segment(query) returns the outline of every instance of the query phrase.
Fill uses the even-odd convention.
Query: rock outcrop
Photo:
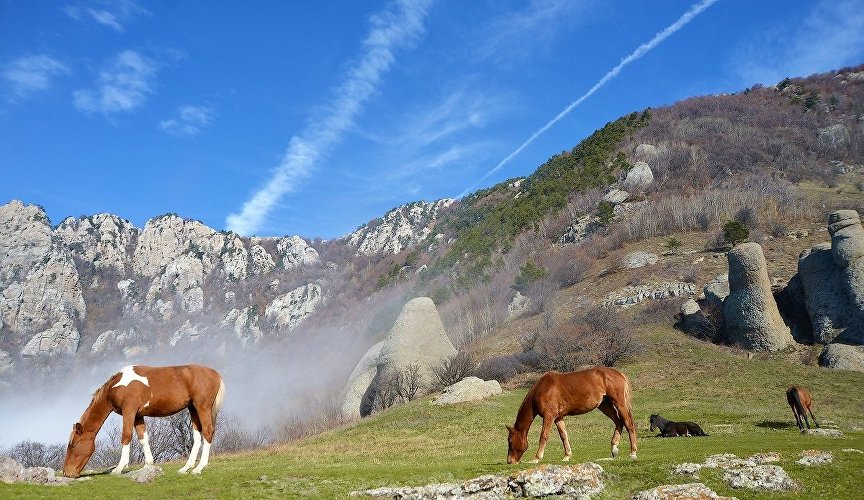
[[[371,348],[363,357],[354,370],[346,389],[347,394],[342,407],[345,417],[367,416],[372,410],[371,400],[376,389],[376,385],[389,373],[396,373],[413,367],[417,367],[417,375],[421,393],[426,392],[432,387],[434,379],[433,369],[439,366],[446,360],[455,356],[457,352],[447,336],[434,302],[429,297],[420,297],[411,300],[404,306],[390,331],[385,339]],[[354,408],[359,409],[359,414],[354,412]],[[357,395],[363,393],[358,402]]]
[[[725,334],[727,341],[739,344],[746,349],[761,351],[775,351],[785,348],[792,339],[790,331],[783,321],[773,297],[762,247],[755,243],[744,243],[730,250],[728,256],[730,293],[724,302]]]
[[[864,372],[864,346],[860,345],[850,345],[837,343],[833,343],[826,346],[820,357],[820,364],[825,367],[853,371]]]
[[[643,191],[654,182],[654,176],[649,164],[644,161],[637,161],[633,167],[629,170],[620,182],[621,189],[633,193],[637,193]]]
[[[458,382],[443,389],[440,395],[433,399],[433,404],[442,405],[453,404],[484,399],[493,395],[501,394],[502,390],[498,380],[493,380],[485,381],[477,377],[467,377]]]
[[[396,254],[404,249],[414,246],[431,234],[434,224],[439,212],[450,206],[455,201],[451,199],[442,199],[434,202],[417,202],[398,207],[388,212],[383,217],[367,224],[345,237],[349,243],[357,248],[357,253],[362,255],[387,254]]]

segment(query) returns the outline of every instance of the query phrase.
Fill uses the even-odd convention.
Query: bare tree
[[[423,388],[423,381],[420,375],[420,369],[419,365],[411,363],[396,372],[394,380],[396,393],[402,401],[408,402],[417,398]]]
[[[463,350],[453,357],[446,359],[438,366],[432,369],[435,380],[436,387],[443,388],[453,384],[468,376],[472,375],[476,367],[476,365],[471,355]]]

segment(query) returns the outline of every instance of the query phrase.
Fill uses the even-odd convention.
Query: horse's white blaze
[[[201,432],[193,427],[193,445],[188,459],[186,463],[178,472],[185,474],[191,467],[195,465],[196,460],[201,442]]]
[[[206,467],[209,461],[210,443],[204,438],[202,445],[201,455],[201,459],[197,466],[192,470],[192,474],[200,474],[203,468]]]
[[[131,443],[122,446],[121,455],[120,460],[117,466],[112,470],[112,474],[121,474],[124,468],[129,464],[130,445]]]
[[[130,365],[122,368],[121,371],[122,376],[120,381],[111,387],[128,386],[132,382],[137,380],[138,381],[149,387],[149,381],[147,377],[142,376],[138,374],[134,371],[135,367],[134,365]]]
[[[150,403],[150,401],[147,401],[142,407],[142,409],[148,407]]]
[[[147,432],[145,431],[142,438],[141,437],[140,441],[143,451],[145,460],[145,464],[153,464],[154,462],[152,451],[149,444],[149,438]]]

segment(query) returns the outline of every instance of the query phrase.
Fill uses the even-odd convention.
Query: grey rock
[[[324,299],[321,286],[316,283],[308,283],[274,299],[265,309],[265,317],[274,322],[278,328],[286,328],[288,332],[295,330],[302,322],[314,312]]]
[[[761,351],[775,351],[785,348],[792,339],[790,329],[784,324],[773,296],[762,247],[755,243],[744,243],[732,249],[728,254],[730,294],[724,302],[725,335],[728,340],[739,344],[746,349]]]
[[[0,206],[0,290],[6,287],[11,281],[23,278],[32,266],[40,260],[51,249],[52,233],[51,224],[44,210],[39,205],[24,205],[20,200],[14,200],[6,204]]]
[[[567,228],[559,239],[558,243],[578,243],[584,240],[593,233],[600,227],[599,218],[593,215],[589,214],[575,218]]]
[[[281,264],[284,269],[293,269],[305,266],[318,265],[321,263],[319,253],[302,238],[298,236],[282,237],[277,243],[277,251],[281,260]]]
[[[343,416],[347,418],[359,418],[361,415],[360,411],[363,398],[368,388],[375,378],[380,362],[380,357],[384,344],[384,340],[370,347],[355,367],[352,373],[349,377],[345,391],[345,395],[341,409]]]
[[[697,302],[691,298],[683,303],[680,309],[681,315],[687,316],[696,314],[700,312],[700,308]]]
[[[562,495],[580,498],[588,498],[601,492],[605,487],[602,479],[604,472],[602,467],[595,463],[590,462],[571,466],[547,465],[518,472],[509,479],[510,490],[516,492],[517,496],[532,497],[538,497],[550,495]]]
[[[151,464],[148,464],[137,470],[125,473],[123,476],[139,483],[148,483],[153,481],[158,477],[164,475],[163,469],[159,466]]]
[[[634,251],[624,257],[621,263],[625,268],[634,269],[643,267],[655,264],[659,259],[658,255],[652,253],[641,251]]]
[[[818,428],[814,429],[806,429],[805,434],[809,435],[825,437],[838,438],[842,437],[843,433],[837,429]]]
[[[827,451],[813,450],[806,450],[801,452],[801,458],[795,462],[805,466],[818,466],[827,464],[833,462],[833,454]]]
[[[735,497],[722,497],[702,483],[685,483],[687,484],[664,485],[656,487],[652,489],[641,491],[632,497],[635,500],[730,500]]]
[[[518,290],[508,306],[508,312],[507,319],[510,320],[520,317],[531,310],[531,302],[529,298],[523,295]]]
[[[649,163],[656,160],[658,153],[657,148],[653,145],[644,143],[638,145],[635,149],[635,154],[636,160],[641,161],[647,162]]]
[[[619,189],[613,188],[605,194],[602,198],[602,200],[611,203],[615,205],[622,203],[629,198],[629,193],[623,190]]]
[[[361,227],[356,231],[344,237],[350,245],[355,246],[358,254],[371,255],[382,253],[391,254],[396,254],[419,243],[432,233],[434,223],[440,212],[450,206],[456,200],[450,199],[443,199],[433,202],[416,202],[398,207],[386,213],[383,217]]]
[[[850,142],[850,133],[847,127],[842,124],[835,124],[827,127],[818,129],[817,144],[824,149],[834,149],[847,144]]]
[[[78,348],[80,337],[78,330],[73,326],[72,321],[67,319],[56,322],[48,329],[34,335],[21,350],[21,355],[29,357],[40,356],[65,355],[70,356],[75,354]]]
[[[833,343],[826,346],[820,356],[820,365],[830,368],[855,371],[864,372],[864,346],[858,345],[850,345],[837,343]]]
[[[640,192],[644,190],[653,183],[654,179],[653,173],[648,163],[644,161],[638,161],[626,174],[620,183],[622,189],[629,192]]]
[[[15,460],[10,457],[0,456],[0,482],[7,483],[11,483],[18,482],[24,470],[23,466]]]
[[[742,488],[756,490],[779,491],[789,491],[798,489],[798,484],[790,478],[782,467],[775,465],[759,465],[751,467],[735,468],[728,469],[724,472],[723,479],[728,485],[734,488]]]
[[[477,377],[465,377],[458,382],[443,389],[440,395],[433,399],[433,404],[441,405],[454,404],[463,402],[481,400],[493,395],[501,394],[502,390],[498,380],[493,380],[485,381]]]

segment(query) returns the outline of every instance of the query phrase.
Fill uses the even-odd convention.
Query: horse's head
[[[660,428],[659,421],[658,421],[660,417],[659,414],[652,414],[650,417],[649,421],[650,425],[650,430],[652,433],[655,429],[655,427],[659,429]]]
[[[508,431],[508,449],[507,464],[513,464],[519,462],[519,461],[526,450],[528,446],[527,439],[527,433],[523,433],[508,425],[506,427]]]
[[[95,451],[95,433],[91,432],[85,432],[80,423],[75,423],[70,436],[63,468],[63,472],[65,477],[75,478],[79,477],[81,472]]]

